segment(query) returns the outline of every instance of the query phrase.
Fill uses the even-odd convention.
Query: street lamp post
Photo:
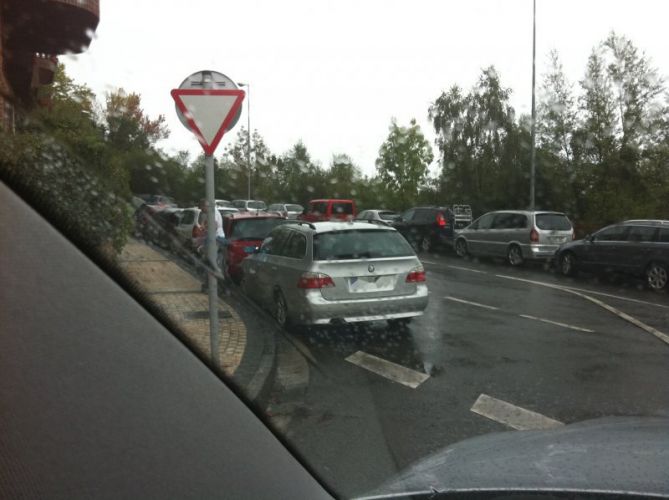
[[[250,83],[237,82],[239,86],[247,88],[246,98],[247,102],[247,164],[247,177],[248,181],[247,188],[247,199],[251,199],[251,139],[250,116]]]
[[[535,210],[535,188],[536,166],[536,152],[535,148],[536,132],[536,120],[535,97],[535,70],[536,48],[536,0],[533,0],[533,39],[532,62],[532,88],[531,111],[531,168],[530,191],[530,210]]]

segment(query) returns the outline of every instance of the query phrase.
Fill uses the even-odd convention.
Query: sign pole
[[[217,250],[216,235],[217,229],[215,213],[214,160],[213,155],[205,154],[205,187],[207,206],[207,229],[206,250],[208,265],[207,271],[208,279],[209,316],[210,329],[210,349],[212,361],[215,367],[220,368],[219,352],[220,344],[219,317],[217,282],[217,278],[210,269],[216,269],[217,263]]]
[[[208,70],[203,70],[192,74],[185,79],[178,88],[171,91],[175,104],[178,117],[187,129],[194,133],[202,146],[205,154],[205,192],[207,223],[205,267],[208,291],[211,359],[213,367],[220,370],[220,342],[218,288],[217,275],[221,274],[218,264],[217,226],[216,219],[214,161],[213,154],[224,134],[235,126],[241,114],[241,105],[246,93],[236,87],[235,82],[223,74]]]

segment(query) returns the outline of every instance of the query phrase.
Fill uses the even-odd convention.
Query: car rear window
[[[314,249],[314,260],[349,260],[365,258],[379,258],[409,256],[414,255],[414,251],[403,236],[395,231],[371,230],[346,230],[315,234],[313,243]]]
[[[546,230],[563,230],[567,231],[572,229],[571,223],[565,215],[561,214],[536,214],[536,225],[539,229]]]
[[[327,203],[325,202],[315,202],[310,204],[309,212],[314,213],[322,214],[326,214],[327,210]]]
[[[261,210],[266,208],[266,206],[264,202],[258,201],[250,201],[252,202],[248,202],[248,208],[251,209]]]
[[[236,240],[244,239],[255,240],[264,240],[272,230],[275,227],[286,222],[286,219],[276,218],[256,218],[252,219],[234,220],[229,239]]]
[[[332,208],[332,213],[333,215],[338,214],[344,214],[349,215],[353,213],[353,207],[352,203],[349,203],[346,202],[342,203],[333,203]]]
[[[301,212],[305,209],[300,205],[294,204],[290,204],[286,205],[286,210],[292,212]]]

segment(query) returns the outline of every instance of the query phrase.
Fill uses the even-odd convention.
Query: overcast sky
[[[393,116],[404,125],[414,116],[431,142],[435,136],[427,118],[427,109],[443,90],[456,83],[467,88],[475,82],[484,66],[495,65],[505,86],[512,88],[512,104],[520,113],[530,113],[531,93],[532,0],[393,1],[243,0],[235,1],[198,0],[157,2],[153,0],[101,0],[101,18],[95,39],[86,53],[61,58],[73,79],[91,86],[99,97],[118,86],[141,94],[145,111],[152,117],[164,113],[172,135],[159,145],[168,152],[186,149],[196,156],[202,149],[176,118],[170,91],[191,73],[205,68],[222,72],[234,80],[251,83],[251,126],[258,130],[274,153],[284,153],[301,138],[316,161],[329,166],[333,154],[347,153],[365,173],[373,173],[375,159]],[[593,46],[613,30],[629,37],[649,56],[662,75],[669,75],[668,26],[669,3],[664,0],[537,0],[537,66],[539,86],[549,50],[558,49],[568,77],[575,83],[583,76],[586,60]],[[220,143],[219,152],[235,137],[236,128]],[[246,104],[237,128],[246,123]]]

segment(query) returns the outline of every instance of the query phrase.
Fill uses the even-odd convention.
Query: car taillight
[[[419,266],[411,270],[408,274],[406,278],[406,283],[417,283],[426,281],[426,275],[423,267]]]
[[[539,235],[537,231],[533,228],[530,233],[530,241],[535,243],[539,241]]]
[[[448,221],[443,215],[439,213],[436,217],[436,222],[439,227],[444,227],[447,225]]]
[[[335,285],[331,277],[325,274],[321,273],[316,273],[308,272],[303,274],[298,281],[297,287],[303,289],[318,289],[330,287],[334,287]]]

